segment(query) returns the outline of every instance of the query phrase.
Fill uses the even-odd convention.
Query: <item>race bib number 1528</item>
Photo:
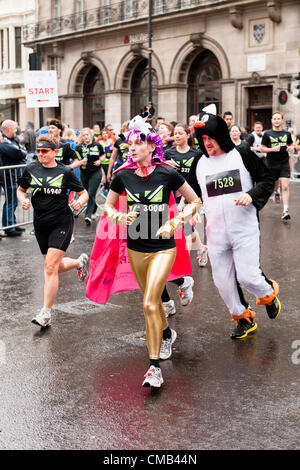
[[[212,175],[206,176],[206,182],[207,192],[209,197],[219,196],[225,194],[238,192],[242,191],[242,188],[239,169],[232,170],[226,171]]]

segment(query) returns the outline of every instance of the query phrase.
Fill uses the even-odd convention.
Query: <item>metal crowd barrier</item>
[[[19,165],[5,166],[0,167],[0,231],[33,223],[33,211],[32,207],[27,211],[23,210],[17,199],[16,192],[18,186],[17,181],[23,170],[26,164]]]

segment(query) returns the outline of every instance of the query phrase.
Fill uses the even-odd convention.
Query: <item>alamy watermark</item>
[[[6,345],[4,341],[0,340],[0,365],[5,365],[6,363]]]
[[[292,349],[294,349],[296,350],[292,353],[291,360],[294,365],[299,365],[300,363],[300,340],[294,340],[291,345]]]

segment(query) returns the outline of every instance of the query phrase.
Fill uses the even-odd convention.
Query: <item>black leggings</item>
[[[162,294],[161,297],[162,302],[168,302],[170,299],[169,292],[168,294],[167,287],[165,286]],[[179,278],[172,281],[169,281],[175,283],[178,287],[182,285],[184,282],[184,278],[182,277],[183,278]]]

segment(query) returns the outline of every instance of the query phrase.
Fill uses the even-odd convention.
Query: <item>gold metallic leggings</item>
[[[146,326],[146,335],[150,359],[159,359],[162,339],[162,333],[168,326],[165,311],[161,299],[161,295],[165,286],[168,277],[176,257],[176,246],[174,248],[162,251],[150,253],[139,252],[128,249],[128,255],[131,267],[142,292],[144,293],[143,304]]]

